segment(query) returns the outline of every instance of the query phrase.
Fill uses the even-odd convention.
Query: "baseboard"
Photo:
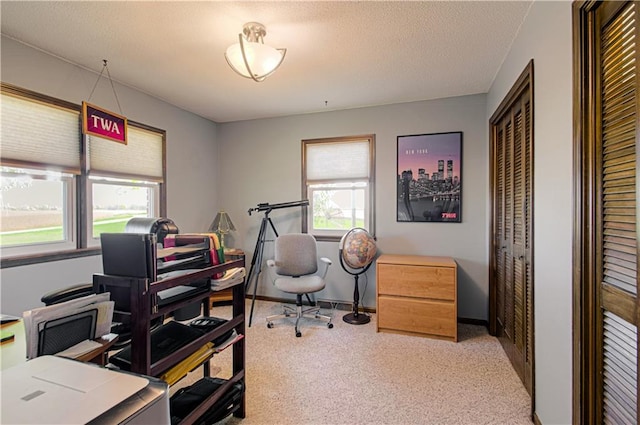
[[[537,418],[537,414],[534,412],[532,416],[533,423],[536,425],[542,425],[542,424],[538,417]]]
[[[477,319],[468,318],[458,317],[458,323],[464,324],[468,324],[486,327],[488,330],[489,324],[487,320]]]
[[[318,306],[325,309],[330,309],[346,311],[352,311],[354,304],[341,301],[318,299],[317,302]]]
[[[352,311],[353,307],[353,303],[344,301],[337,300],[317,299],[316,301],[321,308],[348,311]],[[295,299],[273,297],[260,295],[256,295],[257,300],[267,301],[285,304],[295,304]],[[488,329],[488,320],[477,319],[458,317],[457,322],[463,324],[468,324],[486,327]],[[360,311],[375,314],[377,309],[366,307],[364,308],[360,307]],[[309,305],[308,301],[303,296],[303,305]],[[247,294],[246,298],[250,299],[251,295]]]
[[[354,303],[336,300],[319,299],[319,297],[316,301],[321,308],[348,311],[353,311],[353,304]],[[274,302],[284,304],[295,304],[295,299],[285,298],[272,297],[268,296],[256,295],[256,299],[258,300]],[[375,313],[375,308],[370,308],[366,307],[364,308],[360,307],[360,311],[371,313]],[[308,301],[303,296],[303,305],[309,305]],[[246,295],[247,300],[253,297],[250,295]]]

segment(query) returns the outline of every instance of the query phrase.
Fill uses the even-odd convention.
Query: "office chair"
[[[327,258],[319,258],[323,265],[322,273],[318,274],[318,263],[316,241],[311,234],[281,234],[275,241],[275,258],[267,261],[268,266],[273,283],[279,290],[296,295],[296,310],[284,304],[282,314],[273,315],[266,318],[268,328],[273,328],[273,320],[295,315],[296,319],[295,327],[296,337],[300,337],[299,322],[302,317],[322,320],[327,322],[327,328],[333,328],[332,317],[320,314],[320,310],[308,295],[322,290],[325,286],[325,278],[328,268],[333,263]],[[305,294],[312,308],[303,309],[302,298]]]

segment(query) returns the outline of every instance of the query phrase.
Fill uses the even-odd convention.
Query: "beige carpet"
[[[375,314],[369,324],[356,326],[343,323],[342,316],[347,312],[334,310],[334,329],[329,329],[320,322],[304,320],[301,327],[302,337],[296,339],[292,322],[278,321],[272,329],[266,328],[265,317],[282,311],[279,304],[257,300],[252,325],[246,332],[246,419],[228,418],[223,422],[228,425],[278,424],[475,424],[530,424],[530,399],[497,340],[489,335],[483,326],[459,325],[459,342],[455,343],[433,339],[375,332]],[[219,371],[218,376],[228,378],[231,374],[231,348],[215,356],[211,362],[213,370]],[[172,391],[202,377],[202,370],[197,370],[172,387]],[[216,307],[211,314],[221,317],[230,317],[230,307]],[[251,304],[247,301],[247,316]]]

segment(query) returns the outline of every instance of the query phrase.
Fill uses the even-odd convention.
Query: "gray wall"
[[[128,87],[116,83],[115,87],[123,114],[132,120],[166,130],[167,134],[167,216],[174,220],[181,232],[206,231],[217,209],[216,163],[218,159],[216,141],[216,124]],[[61,99],[80,104],[82,100],[88,100],[98,75],[2,36],[1,63],[1,81]],[[2,313],[19,314],[24,310],[40,306],[39,296],[47,291],[77,283],[91,282],[93,273],[102,272],[101,257],[96,256],[0,270],[1,286],[0,295]],[[90,102],[115,112],[119,111],[109,80],[104,78],[99,82]]]
[[[572,192],[573,176],[572,153],[572,85],[571,2],[535,2],[487,96],[487,119],[495,110],[531,58],[534,58],[534,203],[533,207],[534,231],[534,306],[536,412],[543,424],[571,424],[572,316],[571,310],[572,300]]]
[[[455,258],[459,266],[458,295],[458,316],[487,320],[488,273],[488,145],[485,94],[437,100],[277,118],[220,124],[218,136],[220,150],[219,179],[223,184],[218,188],[220,205],[229,212],[238,230],[228,238],[228,243],[244,249],[250,260],[256,244],[263,213],[247,214],[247,210],[263,202],[276,203],[301,200],[301,140],[339,136],[376,134],[376,207],[375,228],[379,253],[450,256]],[[396,223],[396,193],[397,135],[463,131],[462,209],[462,223]],[[342,270],[339,264],[337,243],[324,242],[320,244],[320,253],[335,261],[328,275],[329,284],[317,297],[321,299],[353,301],[353,278]],[[270,215],[279,233],[300,231],[300,208],[275,210]],[[363,305],[375,308],[375,271],[373,266],[367,273],[368,284]],[[279,297],[284,295],[274,288],[264,272],[258,286],[258,294]],[[264,251],[265,260],[272,254],[272,244],[268,243]],[[361,277],[361,296],[365,284]]]
[[[250,260],[262,214],[247,215],[247,209],[261,202],[283,202],[301,199],[300,139],[375,133],[377,145],[376,230],[380,252],[455,256],[460,266],[459,293],[459,316],[486,319],[488,284],[488,120],[529,60],[535,58],[534,161],[534,253],[536,383],[536,411],[543,424],[571,424],[571,201],[572,197],[571,92],[571,2],[535,2],[488,94],[441,100],[217,125],[212,123],[123,86],[116,85],[124,113],[132,119],[168,130],[169,214],[184,232],[204,230],[217,208],[227,209],[239,230],[228,237],[228,243],[246,250]],[[399,223],[395,221],[396,139],[397,135],[463,130],[463,224]],[[76,103],[88,97],[97,75],[2,38],[2,80]],[[17,314],[39,304],[38,298],[46,289],[89,280],[100,267],[99,257],[86,258],[1,270],[2,312]],[[336,262],[329,276],[330,284],[323,296],[330,299],[351,300],[353,283]],[[271,214],[279,233],[299,230],[299,213],[285,208]],[[91,102],[117,111],[109,86],[103,82]],[[370,270],[365,305],[374,307],[374,273]],[[321,243],[321,253],[337,260],[337,243]],[[259,283],[259,293],[278,296],[266,282]]]

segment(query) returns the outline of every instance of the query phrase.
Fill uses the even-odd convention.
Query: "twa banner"
[[[82,103],[83,119],[82,123],[83,127],[83,133],[97,136],[109,139],[127,145],[127,118],[125,117],[87,103],[83,101]]]

